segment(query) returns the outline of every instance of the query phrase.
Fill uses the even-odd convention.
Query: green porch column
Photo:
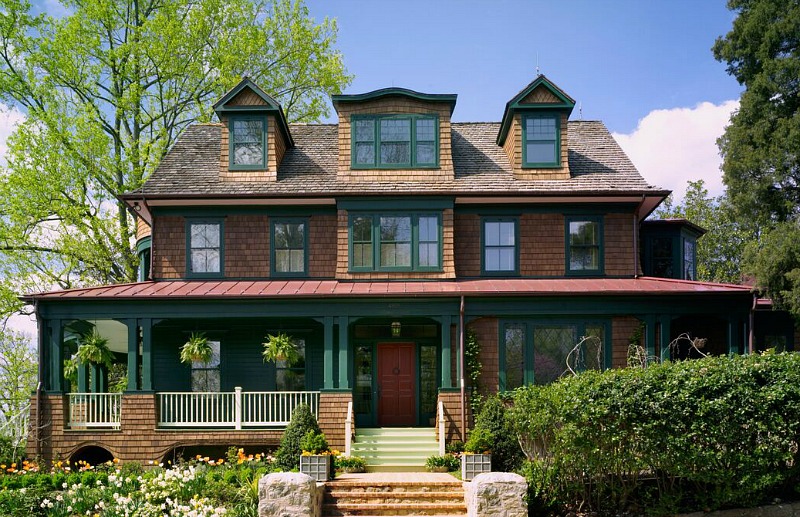
[[[128,330],[127,341],[127,382],[126,391],[136,391],[138,382],[138,360],[139,346],[138,339],[139,335],[138,330],[138,321],[135,319],[128,319],[125,321]]]
[[[153,367],[152,356],[152,319],[141,319],[140,322],[142,330],[142,385],[141,387],[142,391],[153,391],[153,384],[152,371]]]
[[[324,389],[334,389],[333,358],[333,316],[325,316],[323,320],[324,324],[324,341],[323,360],[324,380],[323,385]]]
[[[645,337],[645,345],[646,353],[648,358],[655,356],[656,328],[656,317],[653,315],[649,315],[645,317],[646,334]]]
[[[441,368],[441,388],[452,388],[451,365],[451,316],[441,316],[441,334],[442,338],[441,349]]]
[[[349,378],[348,371],[350,362],[349,355],[349,318],[346,316],[341,316],[337,319],[339,324],[338,357],[339,374],[338,387],[341,389],[349,389]]]
[[[106,393],[108,390],[108,370],[104,365],[92,364],[91,367],[91,393]]]
[[[77,371],[77,391],[80,393],[85,393],[89,391],[89,366],[86,364],[78,364]]]
[[[64,391],[63,358],[63,322],[59,319],[55,319],[50,321],[50,355],[51,353],[50,384],[51,392],[60,393]]]
[[[662,362],[670,357],[669,345],[671,340],[671,318],[669,317],[661,318],[660,352]]]

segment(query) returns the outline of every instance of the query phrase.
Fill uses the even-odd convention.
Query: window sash
[[[560,164],[560,116],[556,114],[531,114],[523,116],[522,122],[524,136],[523,141],[523,161],[525,166],[556,166]]]
[[[515,272],[517,268],[516,261],[517,254],[516,221],[502,220],[484,220],[483,225],[483,237],[484,241],[483,258],[483,271],[491,273]]]
[[[230,169],[262,169],[266,167],[266,133],[266,117],[238,117],[231,117],[229,127]],[[239,151],[247,151],[243,153]]]
[[[379,214],[368,214],[350,215],[350,271],[439,271],[441,267],[441,216],[434,214],[383,213]]]
[[[568,272],[575,273],[598,273],[602,271],[602,225],[599,219],[591,218],[573,218],[567,220],[567,262]]]
[[[295,339],[294,342],[300,357],[297,362],[290,364],[285,360],[275,362],[275,382],[277,391],[304,391],[306,386],[306,347],[304,339]]]
[[[218,274],[222,272],[222,226],[220,222],[190,222],[188,226],[189,236],[189,258],[187,266],[190,274]]]
[[[305,221],[275,221],[272,226],[273,266],[273,272],[279,274],[304,274],[306,270],[306,257],[307,237]]]
[[[402,116],[393,115],[389,116],[370,116],[353,118],[351,128],[352,150],[351,163],[354,168],[397,168],[404,167],[415,168],[434,167],[438,166],[438,117],[426,115],[414,115]]]

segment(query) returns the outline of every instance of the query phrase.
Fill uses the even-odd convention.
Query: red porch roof
[[[57,291],[26,295],[21,299],[28,301],[78,300],[198,299],[316,298],[327,297],[405,297],[499,296],[618,295],[745,294],[752,289],[747,286],[646,277],[635,278],[567,279],[481,279],[442,281],[370,281],[304,280],[193,280],[153,281]]]

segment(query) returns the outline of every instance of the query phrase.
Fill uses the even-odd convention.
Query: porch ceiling
[[[481,279],[442,281],[370,281],[304,280],[195,280],[153,281],[31,294],[21,298],[25,301],[90,300],[117,299],[121,300],[168,299],[264,299],[285,298],[300,299],[338,297],[358,298],[369,297],[404,297],[505,296],[562,296],[625,295],[744,294],[750,292],[750,287],[746,286],[646,277],[634,278],[518,279]]]

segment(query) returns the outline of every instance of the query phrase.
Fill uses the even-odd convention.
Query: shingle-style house
[[[642,223],[670,192],[647,184],[601,122],[569,119],[575,101],[541,74],[508,102],[499,123],[454,123],[455,95],[427,94],[399,88],[332,97],[339,124],[288,124],[278,103],[246,78],[213,106],[220,122],[189,126],[142,188],[123,197],[139,215],[137,248],[142,263],[140,282],[36,294],[24,298],[36,306],[39,324],[42,390],[33,398],[29,455],[66,458],[102,451],[124,460],[158,460],[178,449],[202,445],[263,446],[277,442],[295,404],[309,401],[332,445],[348,449],[353,432],[380,427],[426,427],[449,439],[460,437],[471,416],[462,398],[464,339],[472,332],[480,344],[481,386],[487,391],[509,390],[526,383],[548,383],[565,373],[569,359],[578,368],[624,367],[631,342],[641,339],[650,355],[681,355],[666,345],[682,333],[707,338],[706,350],[713,353],[746,352],[751,345],[753,296],[747,287],[696,282],[694,245],[702,230],[685,222]],[[95,329],[108,340],[119,364],[127,365],[127,385],[123,393],[108,393],[106,367],[80,367],[75,386],[64,380],[63,364],[75,351],[80,338]],[[261,352],[266,336],[283,332],[295,339],[303,358],[291,364],[263,362]],[[210,363],[181,364],[178,349],[194,331],[209,337],[216,353]],[[585,335],[596,345],[577,361],[569,353]]]

